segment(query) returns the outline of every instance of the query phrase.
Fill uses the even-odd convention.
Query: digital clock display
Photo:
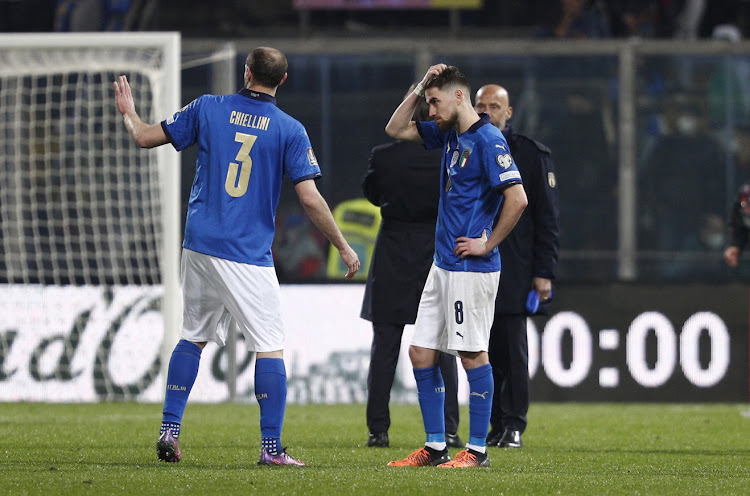
[[[692,286],[609,285],[604,289],[594,286],[558,288],[553,314],[545,318],[534,317],[528,320],[529,364],[533,400],[596,401],[748,401],[748,289],[742,285],[708,286],[704,284]]]

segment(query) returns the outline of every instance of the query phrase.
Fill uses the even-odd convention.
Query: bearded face
[[[456,125],[458,120],[458,114],[457,101],[450,93],[434,88],[429,88],[426,92],[425,96],[426,100],[429,105],[429,115],[437,125],[441,132],[445,132]]]
[[[454,109],[452,113],[445,119],[441,118],[439,120],[435,119],[438,127],[441,132],[446,132],[452,128],[457,124],[458,118],[458,110]]]

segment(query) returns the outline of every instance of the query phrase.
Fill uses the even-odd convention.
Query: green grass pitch
[[[157,461],[154,449],[161,417],[161,405],[126,403],[79,404],[28,404],[0,403],[0,494],[19,495],[222,495],[246,494],[353,495],[447,495],[458,494],[497,495],[750,495],[750,418],[743,416],[748,404],[570,404],[532,403],[522,450],[490,449],[490,469],[387,468],[387,461],[403,457],[422,444],[424,438],[419,410],[416,405],[393,405],[390,448],[365,448],[364,405],[291,405],[287,409],[283,440],[292,455],[306,461],[307,468],[256,466],[259,451],[258,404],[188,404],[181,437],[183,461],[174,465]],[[466,441],[468,413],[463,407],[459,434]]]

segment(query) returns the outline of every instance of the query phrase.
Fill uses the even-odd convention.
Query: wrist
[[[424,86],[422,82],[419,82],[415,87],[413,91],[413,92],[416,96],[420,98],[424,96]]]

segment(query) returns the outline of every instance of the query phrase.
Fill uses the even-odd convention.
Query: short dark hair
[[[412,120],[419,122],[430,121],[429,112],[429,106],[423,97],[418,97],[418,101],[412,116]],[[416,87],[418,83],[413,83],[410,87],[404,98],[410,95]]]
[[[463,86],[466,90],[467,94],[471,94],[471,88],[467,78],[462,74],[456,66],[448,66],[443,72],[429,80],[424,87],[426,89],[433,87],[435,87],[440,90],[446,87],[457,86]]]
[[[246,64],[250,69],[252,76],[254,82],[266,87],[274,88],[280,85],[287,71],[288,65],[287,59],[283,53],[277,49],[266,47],[259,47],[252,51],[247,57]]]

